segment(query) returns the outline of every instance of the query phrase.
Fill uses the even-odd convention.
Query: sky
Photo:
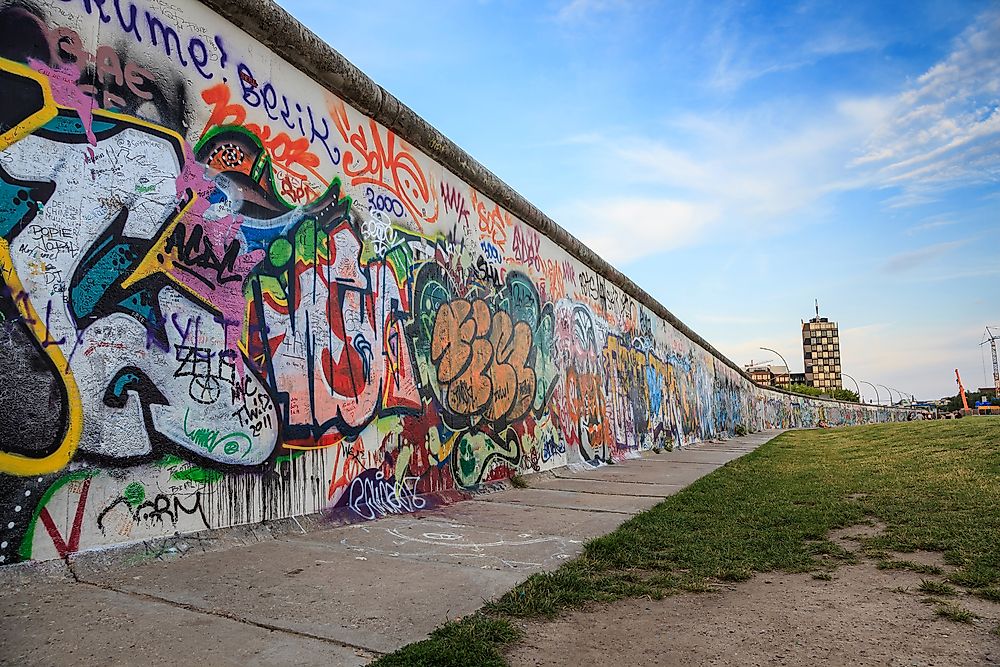
[[[780,359],[760,346],[778,349],[794,371],[802,371],[801,320],[814,316],[814,304],[840,327],[843,370],[852,376],[923,400],[956,395],[955,367],[968,388],[993,385],[989,348],[980,346],[986,325],[1000,327],[1000,3],[993,1],[712,2],[616,0],[369,0],[363,3],[322,0],[280,0],[280,4],[371,77],[573,234],[593,248],[739,365]],[[863,397],[874,400],[873,389],[861,384]]]

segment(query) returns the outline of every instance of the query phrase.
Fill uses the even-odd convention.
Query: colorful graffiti
[[[0,3],[0,329],[0,562],[64,557],[82,549],[316,512],[366,519],[429,507],[435,498],[525,471],[620,460],[645,449],[684,445],[748,427],[848,424],[896,418],[895,414],[778,395],[758,388],[528,225],[380,124],[362,115],[192,0],[179,9],[154,1],[140,13],[133,4],[65,1],[57,11]]]

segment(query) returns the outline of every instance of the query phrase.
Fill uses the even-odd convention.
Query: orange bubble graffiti
[[[503,311],[492,314],[487,303],[480,299],[471,301],[460,299],[442,305],[438,311],[432,336],[431,359],[437,370],[437,379],[446,395],[445,405],[454,413],[462,416],[483,415],[487,420],[512,422],[527,414],[534,396],[536,384],[535,371],[528,365],[533,343],[531,329],[524,321],[513,322],[509,314]]]

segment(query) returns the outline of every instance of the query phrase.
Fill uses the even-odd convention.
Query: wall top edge
[[[198,0],[357,109],[388,128],[475,187],[619,288],[750,382],[756,385],[744,370],[680,320],[655,298],[553,220],[451,140],[377,83],[273,0]],[[761,387],[795,396],[800,395],[769,387]],[[830,399],[816,399],[839,403],[843,402]]]
[[[567,231],[433,126],[383,88],[284,9],[271,0],[198,0],[244,31],[348,103],[391,130],[462,178],[611,282],[745,378],[751,380],[745,371],[681,321],[643,289]]]

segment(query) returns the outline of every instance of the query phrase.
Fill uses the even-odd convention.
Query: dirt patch
[[[906,570],[879,570],[871,560],[838,568],[829,581],[815,579],[811,574],[762,574],[747,582],[724,586],[720,592],[678,595],[659,600],[641,599],[591,607],[553,621],[524,623],[525,639],[507,656],[514,667],[594,664],[641,665],[817,665],[1000,665],[1000,638],[993,633],[1000,623],[1000,606],[961,592],[956,597],[940,597],[941,601],[967,609],[980,617],[971,624],[956,623],[935,615],[938,605],[919,589],[922,579],[945,581],[942,577],[922,575]],[[830,536],[847,549],[857,550],[858,540],[879,534],[880,525],[850,527]],[[941,566],[940,555],[922,552],[897,555],[902,559]]]
[[[830,531],[828,538],[837,545],[850,551],[856,551],[862,541],[879,536],[884,533],[886,529],[886,525],[876,520],[872,519],[868,523],[851,526]]]
[[[892,560],[907,561],[927,566],[940,568],[945,573],[949,573],[955,571],[957,567],[945,563],[941,552],[917,551],[911,552],[890,552]]]

